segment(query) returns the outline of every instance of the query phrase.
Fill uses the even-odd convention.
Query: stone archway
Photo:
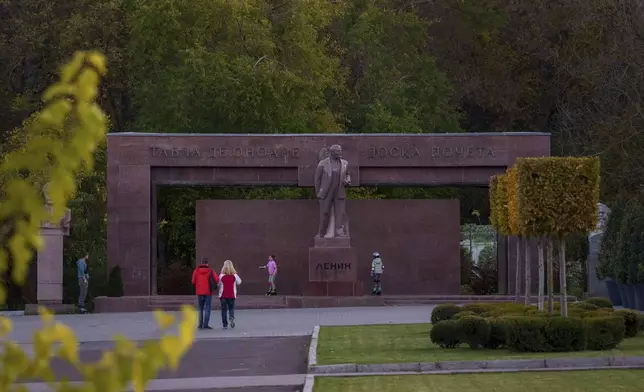
[[[250,134],[242,135],[214,134],[166,134],[120,133],[108,135],[108,266],[122,265],[126,295],[143,296],[154,294],[155,286],[153,270],[155,265],[156,227],[150,223],[156,221],[156,187],[162,185],[252,186],[257,185],[273,185],[309,187],[313,185],[313,175],[322,147],[338,144],[342,146],[345,158],[352,164],[352,185],[375,186],[487,186],[491,175],[500,173],[513,164],[517,157],[550,156],[550,135],[543,133],[420,134],[307,134],[285,135]],[[512,256],[505,253],[499,262],[499,281],[501,291],[512,292],[507,276],[513,276],[514,264]]]

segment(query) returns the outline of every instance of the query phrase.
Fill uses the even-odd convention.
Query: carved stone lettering
[[[463,159],[470,158],[484,158],[490,156],[497,157],[492,147],[481,147],[461,145],[459,146],[445,147],[433,146],[425,152],[433,158],[459,158]],[[425,153],[413,146],[395,146],[388,148],[380,148],[372,147],[367,150],[367,157],[370,159],[383,159],[387,158],[402,159],[411,159],[419,157]]]
[[[299,158],[300,148],[289,149],[282,147],[277,148],[265,147],[209,147],[204,155],[205,157],[210,158],[272,158],[276,159],[285,158]],[[199,148],[185,147],[176,147],[168,148],[152,146],[149,148],[152,157],[192,158],[196,157],[198,158],[202,156]]]
[[[153,157],[161,157],[159,156],[168,157],[176,157],[174,158],[183,157],[200,157],[201,155],[199,148],[181,147],[171,148],[167,149],[156,147],[150,147],[150,152]]]
[[[351,270],[351,263],[349,262],[326,262],[324,263],[318,263],[316,267],[316,270]]]
[[[368,153],[368,158],[372,159],[375,158],[385,158],[408,159],[418,157],[421,155],[419,149],[415,147],[405,146],[395,146],[390,148],[369,148]]]

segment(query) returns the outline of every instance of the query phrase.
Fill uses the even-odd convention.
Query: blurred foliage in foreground
[[[57,222],[63,217],[67,204],[76,192],[75,176],[92,169],[94,151],[105,138],[107,118],[96,102],[101,77],[106,74],[106,61],[102,54],[94,52],[80,52],[60,70],[60,80],[45,91],[43,98],[43,109],[26,121],[23,130],[24,144],[7,154],[0,164],[0,274],[11,268],[11,280],[19,285],[24,282],[30,261],[43,244],[40,234],[41,221]],[[34,378],[53,384],[57,379],[50,366],[52,358],[58,357],[70,363],[84,376],[84,382],[72,386],[65,383],[53,385],[56,391],[120,391],[131,384],[135,391],[143,391],[147,382],[155,377],[158,371],[167,366],[177,368],[180,359],[190,347],[194,339],[197,314],[187,306],[182,310],[183,318],[178,324],[178,335],[169,334],[169,329],[177,323],[174,316],[160,311],[155,314],[163,335],[159,342],[146,342],[142,347],[124,338],[117,338],[115,349],[104,353],[99,362],[87,364],[80,362],[77,341],[72,328],[55,321],[52,314],[43,308],[42,315],[44,327],[35,333],[33,344],[33,356],[29,356],[20,345],[9,340],[3,340],[0,358],[0,391],[26,390],[16,382]],[[6,338],[12,329],[12,321],[6,317],[0,317],[0,337]],[[6,288],[0,285],[0,303],[6,302]],[[43,192],[44,184],[52,206],[46,204]]]

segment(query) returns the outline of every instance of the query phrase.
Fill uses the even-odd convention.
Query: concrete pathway
[[[248,337],[306,336],[311,334],[315,325],[346,325],[385,324],[392,323],[396,324],[428,322],[434,305],[415,306],[297,309],[237,310],[236,315],[237,328],[230,330],[221,330],[219,312],[212,312],[211,325],[214,329],[210,331],[198,331],[197,339]],[[73,328],[80,343],[92,347],[86,343],[111,341],[115,335],[123,335],[133,340],[145,340],[156,339],[161,335],[152,312],[122,313],[71,315],[57,315],[56,319]],[[14,329],[8,338],[22,344],[29,344],[32,340],[33,334],[41,325],[40,318],[36,316],[13,316]]]
[[[365,307],[353,308],[240,310],[236,312],[236,329],[221,330],[218,312],[213,312],[211,322],[214,331],[197,331],[197,341],[182,362],[178,372],[162,372],[149,386],[148,391],[210,391],[223,392],[234,389],[239,392],[293,392],[302,390],[306,374],[306,355],[311,334],[316,325],[348,325],[420,323],[429,321],[433,305],[418,306]],[[98,359],[102,351],[112,347],[112,336],[122,335],[137,341],[157,339],[160,335],[152,312],[140,313],[69,315],[60,315],[55,318],[73,328],[80,342],[81,356],[89,361]],[[41,324],[38,316],[13,316],[14,329],[9,338],[21,344],[30,352],[32,336]],[[57,363],[55,367],[56,376],[79,380],[77,373],[64,363]],[[24,384],[29,391],[50,391],[46,384],[36,382]]]

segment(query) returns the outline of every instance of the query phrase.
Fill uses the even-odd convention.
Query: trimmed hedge
[[[590,303],[571,308],[569,317],[563,318],[557,314],[539,312],[536,307],[510,303],[477,303],[461,307],[451,304],[437,306],[432,313],[432,320],[436,320],[430,334],[431,341],[442,348],[453,348],[464,342],[474,349],[483,348],[493,349],[501,347],[507,347],[518,352],[557,352],[589,350],[607,350],[615,347],[626,337],[631,337],[644,330],[644,316],[632,311],[626,310],[615,311],[607,307],[598,308]]]
[[[615,348],[624,338],[625,326],[622,318],[614,316],[610,316],[606,317],[594,317],[585,319],[586,329],[586,348],[590,350],[609,350]]]
[[[585,302],[577,302],[570,304],[569,307],[572,308],[587,310],[595,310],[599,309],[599,307],[591,303]]]
[[[602,308],[613,309],[613,305],[611,301],[608,299],[600,297],[593,297],[585,300],[584,302],[587,303],[597,306],[598,308]]]
[[[630,338],[636,336],[639,330],[639,324],[638,313],[631,310],[619,310],[614,312],[614,314],[623,318],[625,328],[624,335],[626,338]]]
[[[490,219],[492,227],[501,234],[506,235],[511,235],[508,218],[508,191],[507,193],[508,177],[504,174],[492,176],[490,184]]]
[[[506,321],[502,318],[496,317],[487,318],[490,326],[490,332],[489,339],[484,347],[490,349],[496,349],[502,347],[506,345]]]
[[[470,304],[466,304],[461,306],[462,312],[471,312],[478,315],[484,314],[489,312],[495,309],[496,308],[496,304],[484,303],[474,303]]]
[[[508,347],[516,351],[523,352],[542,352],[546,351],[546,339],[543,332],[546,322],[545,318],[527,317],[510,317],[506,318],[506,343]]]
[[[518,178],[516,168],[513,166],[506,171],[506,189],[508,212],[508,224],[509,230],[512,235],[524,235],[520,230],[520,226],[518,222],[518,211],[519,209],[517,196]]]
[[[489,321],[485,318],[477,316],[468,316],[462,317],[457,320],[458,328],[460,335],[460,340],[468,344],[473,349],[483,348],[488,342],[490,337],[491,329]]]
[[[586,343],[586,328],[583,320],[578,318],[555,316],[547,319],[543,332],[545,336],[546,344],[546,351],[556,352],[581,351],[585,349]]]
[[[431,342],[442,348],[456,348],[461,342],[460,337],[461,337],[459,321],[455,320],[444,320],[438,322],[432,326],[430,333]]]
[[[516,198],[513,209],[515,226],[518,232],[530,236],[540,236],[569,233],[587,234],[596,227],[597,217],[597,205],[599,201],[600,162],[598,157],[546,157],[542,158],[518,158],[513,168],[514,188]]]
[[[458,320],[464,317],[473,316],[477,316],[477,314],[473,312],[469,311],[461,311],[453,316],[452,319],[453,320]]]
[[[448,320],[452,319],[455,315],[461,311],[461,307],[454,304],[444,304],[436,306],[432,311],[431,316],[431,323],[435,324],[441,321]]]

